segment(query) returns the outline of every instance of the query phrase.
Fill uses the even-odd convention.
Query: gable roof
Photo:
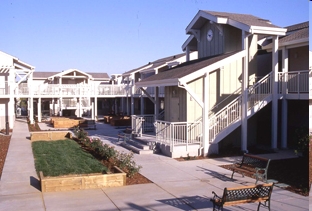
[[[36,79],[46,79],[55,77],[68,74],[69,73],[73,71],[77,71],[81,73],[82,73],[88,77],[93,78],[95,80],[110,80],[110,79],[107,73],[85,73],[76,69],[71,69],[61,72],[33,72],[33,78]]]
[[[309,22],[305,22],[301,23],[293,25],[286,27],[287,31],[286,36],[283,36],[279,38],[279,47],[282,47],[287,46],[288,48],[295,47],[304,46],[309,45]],[[272,49],[273,45],[271,42],[263,47],[263,49],[268,50]]]
[[[127,76],[134,73],[145,70],[150,69],[156,69],[161,67],[165,65],[169,62],[182,57],[186,55],[186,53],[182,53],[175,55],[166,57],[159,59],[156,60],[140,67],[135,69],[133,69],[122,74],[123,76]]]
[[[240,14],[224,12],[217,12],[213,11],[199,10],[199,11],[187,27],[185,32],[188,34],[192,34],[192,30],[196,30],[200,29],[205,22],[210,21],[217,24],[227,24],[248,32],[252,34],[257,34],[280,35],[285,35],[286,29],[277,26],[272,24],[269,20],[263,19],[252,15],[246,14]]]
[[[27,63],[20,60],[18,58],[1,51],[0,52],[0,71],[3,73],[10,72],[8,71],[12,68],[21,70],[26,71],[32,70],[32,72],[35,68],[34,66],[27,64]]]
[[[244,50],[239,52],[234,52],[223,54],[216,56],[207,57],[198,59],[183,63],[173,68],[151,76],[136,83],[136,87],[146,87],[167,86],[175,86],[179,85],[181,81],[188,82],[194,80],[199,77],[210,71],[216,70],[227,63],[236,59],[244,56]],[[203,71],[200,74],[199,71]],[[198,72],[198,74],[195,73]]]

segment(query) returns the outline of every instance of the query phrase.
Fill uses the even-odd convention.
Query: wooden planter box
[[[123,117],[125,118],[118,117],[114,117],[116,118],[112,118],[110,121],[110,125],[113,126],[131,126],[131,118],[129,117]]]
[[[58,117],[53,117],[51,120],[51,124],[52,124],[54,128],[71,128],[79,126],[79,124],[80,124],[86,121],[87,120],[85,120],[81,118],[74,119],[70,118]]]
[[[68,138],[72,138],[72,135],[70,131],[39,131],[35,132],[30,132],[30,140],[33,141],[45,141],[60,140]]]
[[[92,174],[72,176],[47,177],[44,177],[42,172],[39,173],[41,185],[41,192],[45,192],[67,191],[72,190],[93,189],[107,187],[118,187],[126,185],[126,173],[117,167],[115,167],[117,173],[105,174]]]

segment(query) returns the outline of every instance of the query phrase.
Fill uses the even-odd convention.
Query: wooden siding
[[[187,110],[190,112],[187,112],[187,122],[193,122],[199,118],[202,117],[202,109],[197,102],[193,99],[189,93],[187,93],[187,100],[186,98],[187,104]],[[188,84],[191,89],[202,102],[203,100],[203,78],[200,78]]]
[[[219,30],[214,24],[210,24],[208,21],[206,24],[204,24],[200,31],[200,42],[198,42],[198,58],[201,58],[215,55],[222,54],[224,51],[224,42],[223,37],[224,36],[220,35]],[[207,39],[207,33],[209,30],[210,28],[213,32],[213,39],[209,42]]]
[[[184,89],[177,87],[169,86],[171,87],[165,87],[165,116],[164,121],[177,122],[186,121],[186,111],[187,113],[186,106],[186,92]],[[175,91],[175,93],[173,96],[173,91]]]
[[[309,48],[308,46],[304,46],[304,47],[289,49],[289,71],[293,71],[308,70],[309,68]]]
[[[232,52],[234,51],[241,50],[242,48],[242,31],[232,26],[226,25],[224,25],[223,28],[224,46],[224,53]]]
[[[226,65],[222,68],[210,73],[209,78],[209,87],[210,91],[209,98],[210,105],[209,106],[210,109],[217,104],[233,93],[236,90],[241,87],[241,82],[240,82],[242,71],[242,62],[243,61],[239,60]]]

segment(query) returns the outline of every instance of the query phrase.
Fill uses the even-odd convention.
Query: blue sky
[[[311,7],[308,0],[260,0],[148,0],[41,0],[1,0],[0,26],[2,30],[0,42],[0,50],[36,67],[36,71],[59,71],[74,68],[87,72],[105,72],[109,74],[122,73],[141,66],[151,61],[182,52],[181,46],[188,37],[184,30],[199,10],[206,10],[250,14],[269,20],[274,24],[282,27],[306,21],[309,19],[309,11]]]

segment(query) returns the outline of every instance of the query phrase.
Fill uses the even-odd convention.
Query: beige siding
[[[236,51],[242,49],[242,32],[241,30],[234,27],[228,25],[224,25],[223,29],[224,45],[224,53]]]
[[[208,22],[205,24],[204,24],[200,31],[200,41],[198,44],[198,58],[202,58],[204,57],[216,55],[221,54],[224,52],[224,45],[223,36],[219,33],[219,29],[213,24],[211,24]],[[209,30],[210,28],[213,32],[213,39],[209,42],[207,39],[207,33]]]
[[[165,121],[175,122],[179,122],[186,121],[186,92],[185,90],[178,87],[174,87],[170,86],[172,87],[165,87]]]
[[[309,51],[308,46],[303,46],[305,47],[301,47],[292,49],[289,50],[289,71],[310,70],[309,69]]]
[[[202,109],[197,102],[193,99],[189,93],[187,93],[187,99],[186,97],[187,105],[187,122],[193,122],[199,118],[202,117]],[[187,85],[190,87],[190,88],[202,102],[203,100],[203,79],[201,78]]]
[[[241,87],[241,83],[240,80],[242,72],[242,62],[243,61],[240,60],[233,62],[209,74],[209,90],[210,88],[209,97],[209,101],[210,103],[209,108],[211,108],[225,99],[229,96],[236,90]],[[226,101],[225,100],[226,104],[230,102],[236,96],[233,96]],[[219,110],[222,106],[221,107],[216,110]]]

